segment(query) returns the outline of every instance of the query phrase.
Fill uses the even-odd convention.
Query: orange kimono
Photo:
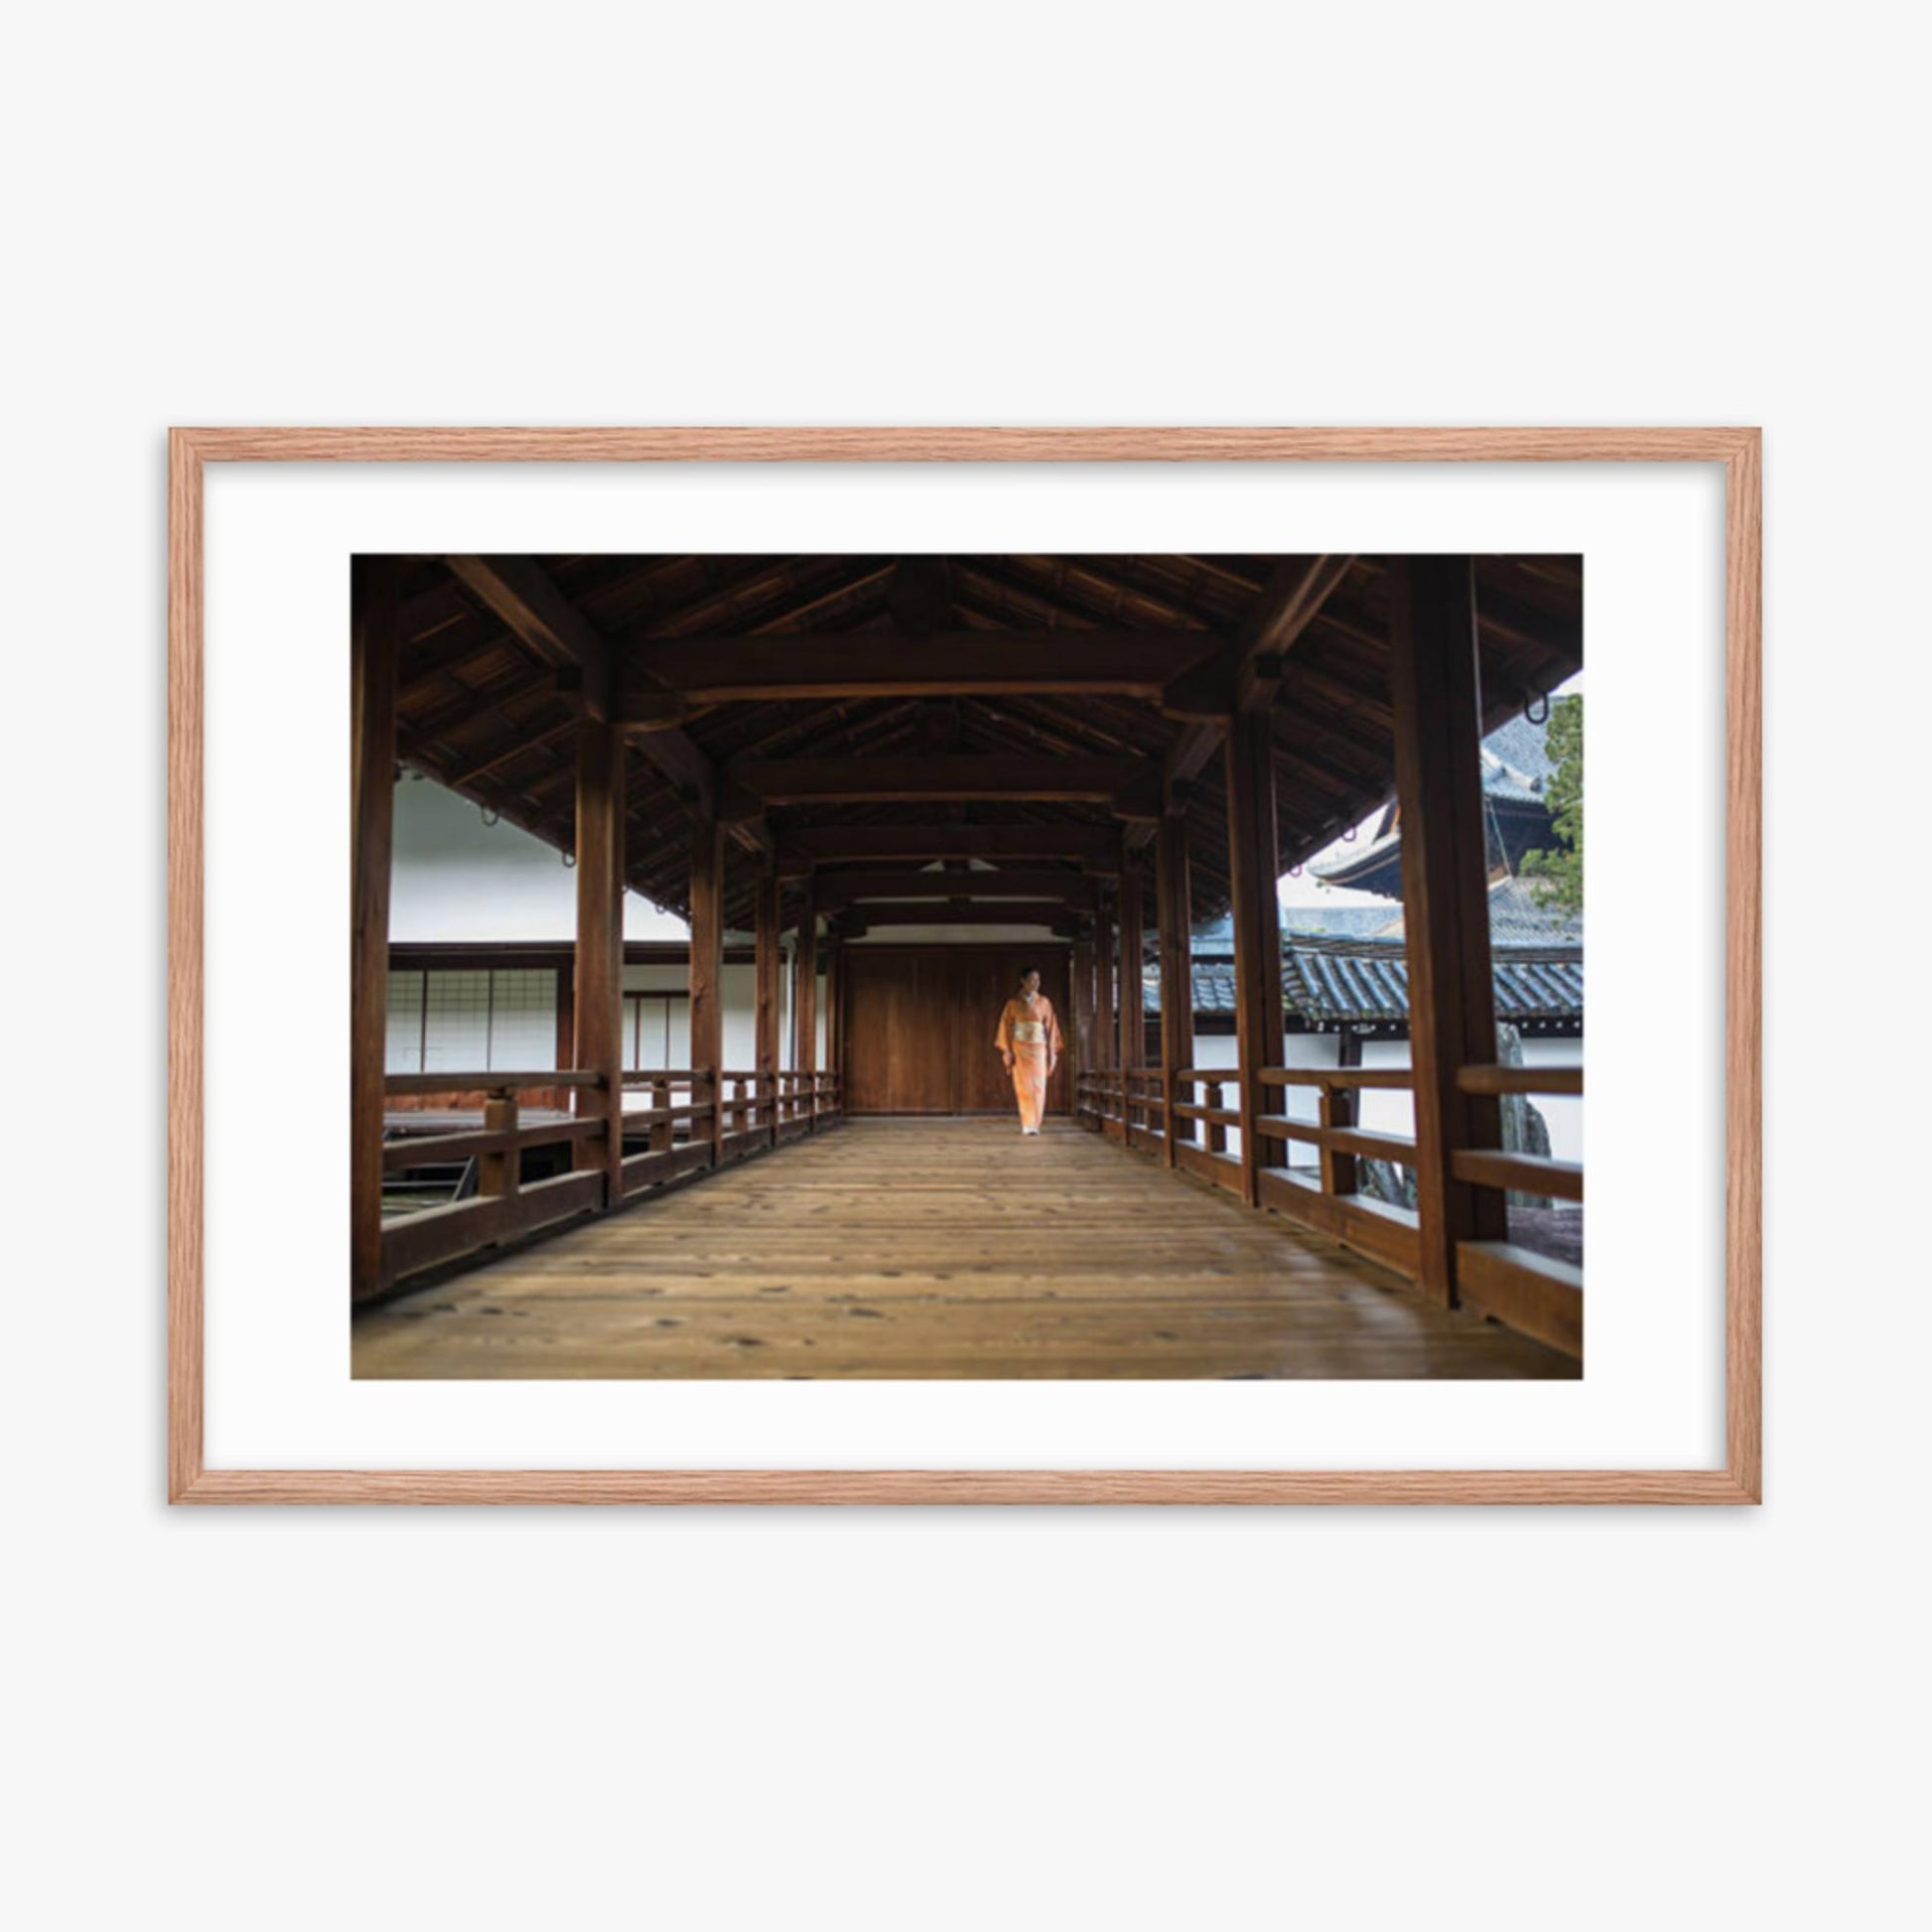
[[[1052,1005],[1043,995],[1036,995],[1031,1007],[1021,997],[1010,998],[1003,1009],[996,1033],[996,1045],[1007,1058],[1013,1079],[1024,1133],[1037,1134],[1044,1111],[1046,1081],[1063,1048],[1062,1035]]]

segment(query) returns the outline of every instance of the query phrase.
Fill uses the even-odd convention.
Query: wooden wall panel
[[[1039,967],[1043,994],[1053,1003],[1065,1036],[1072,1021],[1065,946],[966,945],[902,947],[848,946],[843,959],[845,1097],[848,1115],[1001,1113],[1014,1109],[1013,1089],[992,1039],[1002,1005],[1016,987],[1023,964]],[[1070,1111],[1070,1060],[1064,1056],[1047,1089],[1048,1112]]]

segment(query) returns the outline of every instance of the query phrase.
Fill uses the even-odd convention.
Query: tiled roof
[[[1548,755],[1547,738],[1548,717],[1536,724],[1521,714],[1490,732],[1482,742],[1480,757],[1484,794],[1491,804],[1547,809],[1547,792],[1556,768]],[[1386,862],[1400,847],[1399,823],[1364,842],[1310,867],[1314,877],[1362,885],[1374,871],[1377,861]],[[1497,825],[1488,827],[1492,861],[1496,858]],[[1513,824],[1522,814],[1505,814]],[[1367,890],[1382,890],[1380,883],[1368,886]],[[1520,838],[1511,848],[1512,854],[1520,848]],[[1533,811],[1525,823],[1535,823]]]
[[[1492,731],[1481,744],[1484,791],[1491,796],[1542,800],[1556,769],[1547,752],[1547,716],[1543,724],[1534,724],[1521,715]]]
[[[1282,907],[1280,915],[1284,939],[1294,936],[1371,936],[1384,934],[1400,911],[1398,902],[1387,900],[1379,903]],[[1232,954],[1233,932],[1231,916],[1195,924],[1191,934],[1192,949],[1201,954],[1227,956]]]
[[[1492,883],[1489,890],[1490,932],[1493,945],[1528,944],[1582,946],[1583,924],[1581,917],[1539,904],[1534,884],[1517,877],[1504,877]],[[1405,931],[1403,912],[1398,902],[1376,936],[1400,939]]]
[[[1284,947],[1284,1003],[1288,1012],[1317,1026],[1406,1024],[1409,1015],[1406,959],[1401,941],[1317,940],[1295,939]],[[1582,945],[1499,945],[1492,956],[1496,1018],[1513,1023],[1581,1021],[1584,1009],[1584,974]],[[1212,958],[1192,962],[1193,1006],[1196,1016],[1231,1016],[1236,1001],[1233,963]],[[1160,1011],[1159,969],[1144,974],[1145,1002],[1150,1014]]]

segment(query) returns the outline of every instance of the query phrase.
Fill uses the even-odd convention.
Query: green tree
[[[1578,695],[1554,700],[1547,735],[1547,748],[1555,767],[1547,792],[1554,832],[1560,844],[1553,850],[1534,850],[1526,854],[1521,868],[1523,876],[1534,881],[1534,893],[1539,905],[1579,914],[1584,908],[1584,698]]]

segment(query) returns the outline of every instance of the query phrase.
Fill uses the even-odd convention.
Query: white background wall
[[[9,1221],[6,1454],[14,1834],[0,1897],[30,1927],[398,1928],[1215,1926],[1594,1928],[1904,1924],[1921,1896],[1924,1267],[1910,1184],[1848,1204],[1817,1176],[1818,1123],[1837,1120],[1913,1160],[1925,1149],[1923,1030],[1871,1068],[1820,1042],[1847,955],[1816,940],[1816,898],[1910,919],[1894,841],[1845,838],[1847,786],[1868,824],[1916,825],[1902,722],[1928,715],[1923,621],[1899,596],[1921,542],[1923,386],[1921,15],[1856,1],[1832,12],[1636,3],[1615,17],[1489,4],[1362,11],[985,5],[955,15],[847,4],[526,15],[345,5],[318,15],[185,2],[171,8],[30,9],[10,35],[8,457],[13,799],[47,806],[14,840],[9,926],[37,1014],[57,956],[59,1013],[15,1030],[9,1170],[34,1202]],[[162,427],[188,421],[1765,422],[1768,426],[1768,1500],[1761,1512],[848,1513],[169,1512],[162,1505]],[[101,1148],[99,1055],[113,1059],[112,1183],[75,1151]]]

